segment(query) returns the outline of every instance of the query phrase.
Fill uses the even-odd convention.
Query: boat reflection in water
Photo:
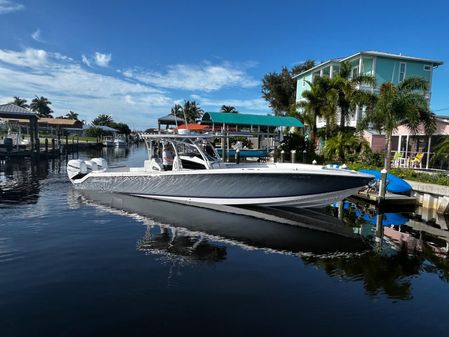
[[[250,208],[219,206],[206,208],[117,194],[72,190],[75,200],[80,197],[103,207],[108,210],[114,209],[128,212],[132,216],[139,215],[138,219],[147,225],[146,235],[137,243],[137,249],[154,256],[182,263],[202,262],[219,262],[229,257],[229,245],[237,245],[244,249],[256,249],[297,255],[304,264],[322,269],[331,277],[336,277],[349,282],[362,283],[366,294],[373,297],[384,296],[394,300],[412,300],[413,280],[416,276],[427,273],[437,274],[445,282],[449,282],[449,266],[445,241],[427,234],[413,232],[410,226],[393,224],[399,221],[416,221],[408,216],[389,216],[372,214],[367,218],[354,207],[347,207],[341,221],[330,213],[319,210],[289,208],[257,207]],[[440,248],[436,249],[438,240]]]
[[[348,253],[365,251],[367,247],[360,236],[355,234],[352,229],[334,217],[312,210],[289,208],[255,207],[247,208],[212,205],[201,207],[184,204],[142,198],[120,194],[74,190],[75,195],[79,195],[95,203],[149,218],[152,227],[159,223],[162,231],[158,234],[150,228],[145,238],[139,242],[139,248],[148,251],[153,247],[160,253],[162,249],[161,242],[166,245],[165,251],[173,254],[184,251],[179,247],[184,245],[191,248],[204,249],[206,239],[211,245],[221,241],[229,243],[241,245],[248,249],[254,248],[267,249],[280,252],[322,254],[341,252]],[[196,241],[199,236],[202,243]],[[225,252],[217,255],[225,256]]]

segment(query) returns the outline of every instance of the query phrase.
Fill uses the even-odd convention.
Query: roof
[[[35,117],[37,117],[37,115],[29,110],[18,106],[14,104],[8,103],[10,104],[6,104],[0,105],[0,115],[5,116],[3,117],[12,116]]]
[[[426,63],[430,63],[434,66],[438,66],[443,64],[443,62],[438,60],[434,60],[425,58],[421,58],[403,55],[401,54],[396,54],[377,51],[361,51],[345,58],[341,60],[342,62],[348,59],[361,55],[365,55],[378,56],[382,57],[399,59],[411,61],[416,61]]]
[[[239,125],[270,126],[281,126],[304,127],[303,123],[297,119],[293,117],[284,117],[276,116],[258,115],[252,114],[232,113],[206,112],[203,116],[202,122],[210,123]]]
[[[178,126],[178,129],[185,129],[197,131],[201,131],[207,129],[208,127],[209,126],[198,124],[186,124],[188,125],[183,124]]]
[[[92,128],[98,128],[104,131],[111,132],[117,132],[119,131],[115,129],[108,126],[100,125],[91,125]]]
[[[311,68],[293,76],[293,78],[295,78],[306,73],[313,72],[313,71],[322,67],[328,64],[333,63],[338,63],[343,59],[341,58],[334,58],[320,63]]]
[[[164,124],[173,124],[180,123],[178,124],[184,123],[184,119],[176,116],[172,114],[169,114],[169,115],[161,117],[158,120],[159,123]]]
[[[74,127],[83,125],[82,124],[82,122],[74,119],[60,118],[40,118],[39,120],[39,124],[45,124],[57,126]]]
[[[331,59],[326,61],[319,64],[314,67],[292,77],[294,78],[313,71],[326,65],[333,62],[343,62],[360,55],[366,55],[375,56],[405,60],[411,61],[415,61],[432,64],[434,66],[438,66],[443,64],[443,61],[415,57],[398,54],[389,53],[377,51],[361,51],[346,57],[342,58]]]

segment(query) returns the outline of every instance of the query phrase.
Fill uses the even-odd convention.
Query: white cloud
[[[103,67],[107,67],[112,58],[111,54],[104,54],[97,52],[95,54],[95,63],[99,66]]]
[[[89,59],[86,55],[82,54],[82,62],[88,66],[89,67],[91,67],[91,63]]]
[[[115,120],[126,122],[133,128],[144,129],[157,124],[157,118],[168,113],[176,101],[170,97],[172,89],[192,90],[183,97],[177,91],[175,97],[184,99],[197,90],[214,91],[228,87],[252,87],[257,84],[245,71],[228,63],[213,65],[204,63],[199,66],[170,66],[165,74],[159,73],[145,81],[135,78],[149,72],[132,70],[124,72],[117,71],[115,76],[109,76],[101,73],[94,57],[82,55],[79,62],[59,53],[38,49],[29,48],[19,51],[0,49],[0,104],[9,102],[14,95],[31,99],[36,95],[48,97],[53,103],[54,116],[63,115],[70,110],[80,113],[80,118],[90,121],[100,113],[111,114]],[[234,105],[240,112],[270,113],[265,101],[261,99],[222,99],[193,95],[189,97],[198,101],[205,110],[216,111],[223,105]],[[170,86],[169,80],[179,80],[179,82]],[[83,63],[89,66],[84,68]]]
[[[22,4],[17,3],[7,0],[0,0],[0,14],[5,14],[16,11],[22,10],[26,7]]]
[[[170,89],[195,90],[209,92],[219,90],[226,87],[239,87],[248,88],[258,86],[260,82],[255,80],[247,74],[245,70],[226,62],[218,65],[207,63],[198,66],[194,65],[185,65],[181,64],[177,65],[169,66],[165,73],[141,70],[142,69],[129,69],[123,72],[124,76],[134,79],[143,83],[154,85],[158,87]]]
[[[43,66],[47,64],[47,58],[48,54],[45,50],[28,48],[21,52],[17,52],[8,50],[4,50],[0,49],[0,61],[13,65],[17,66],[32,67],[39,67]]]
[[[33,39],[34,40],[38,42],[42,43],[46,42],[41,38],[41,33],[40,29],[38,29],[32,33],[31,36]]]
[[[272,112],[269,107],[267,102],[261,98],[239,99],[213,99],[196,95],[191,95],[190,97],[195,100],[199,102],[201,106],[207,110],[212,111],[219,111],[222,105],[227,105],[234,106],[239,112],[250,113],[270,113]]]
[[[53,103],[55,115],[65,114],[69,109],[78,112],[82,119],[91,120],[100,113],[110,113],[116,120],[132,123],[145,128],[153,124],[158,115],[167,113],[173,102],[163,91],[141,83],[132,83],[125,79],[100,74],[92,70],[86,70],[77,62],[66,56],[37,49],[28,48],[22,51],[0,50],[0,97],[21,96],[29,99],[37,95],[47,96]]]

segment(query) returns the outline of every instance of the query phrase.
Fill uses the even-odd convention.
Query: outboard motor
[[[87,172],[90,173],[91,171],[95,171],[98,170],[98,166],[97,163],[91,160],[86,160],[85,163],[87,167]]]
[[[88,172],[87,166],[85,162],[84,161],[79,159],[74,159],[76,160],[70,160],[67,164],[67,172],[69,179],[73,180],[81,178],[87,174]]]
[[[103,158],[94,158],[90,161],[93,162],[97,164],[98,170],[104,170],[108,168],[108,166],[107,161]]]

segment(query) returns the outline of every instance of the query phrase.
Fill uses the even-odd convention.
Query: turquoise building
[[[339,73],[342,62],[349,62],[351,66],[351,76],[355,76],[359,74],[373,75],[376,80],[376,87],[362,85],[360,89],[367,90],[373,92],[378,91],[381,85],[386,82],[390,82],[397,84],[406,78],[415,77],[419,77],[423,78],[429,82],[429,91],[426,95],[429,101],[431,97],[431,90],[433,69],[443,64],[441,61],[374,51],[362,51],[347,57],[328,60],[306,71],[295,76],[297,81],[296,96],[297,103],[302,100],[302,92],[310,88],[307,81],[312,82],[316,76],[326,76],[331,78]],[[363,109],[357,108],[354,115],[347,122],[349,126],[355,127],[361,119],[363,115]],[[325,123],[323,119],[318,119],[318,127],[324,127]]]

